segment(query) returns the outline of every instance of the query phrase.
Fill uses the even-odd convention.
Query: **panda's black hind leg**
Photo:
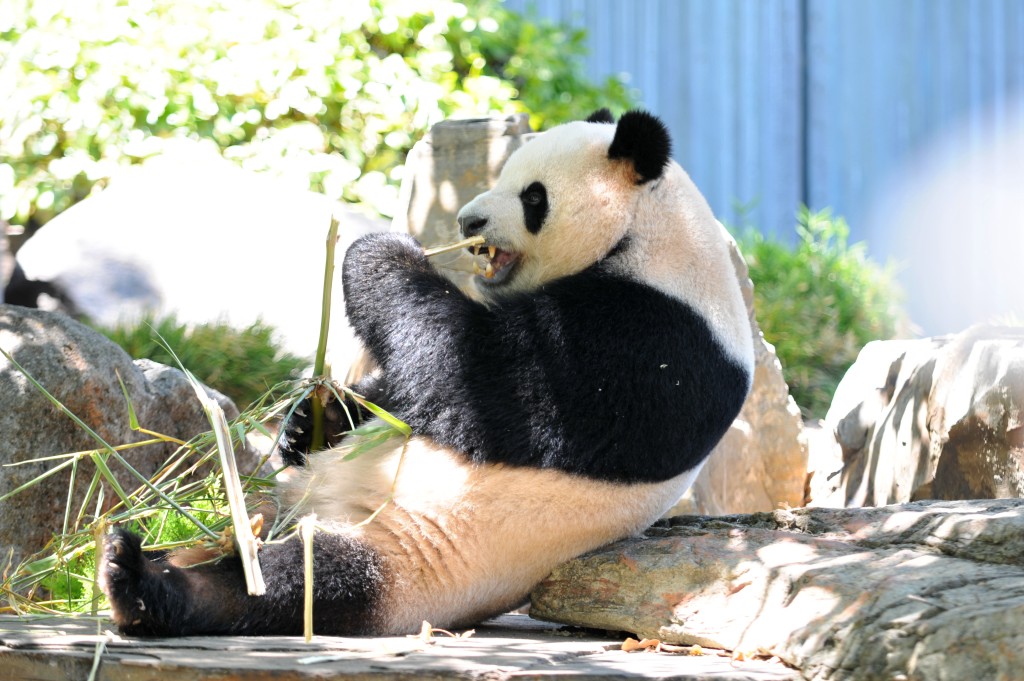
[[[259,557],[267,592],[261,596],[249,596],[240,562],[236,556],[219,556],[173,553],[151,561],[142,551],[140,538],[119,528],[106,537],[100,569],[101,585],[110,602],[114,622],[124,635],[148,637],[203,635],[297,635],[303,632],[304,563],[302,542],[296,537],[263,545]],[[383,625],[378,613],[386,585],[382,560],[373,548],[349,536],[320,530],[314,537],[314,630],[321,634],[346,635],[381,633]]]
[[[111,604],[113,619],[124,634],[142,636],[172,636],[181,634],[180,628],[174,625],[187,620],[186,614],[190,598],[187,593],[188,581],[179,569],[161,560],[151,560],[143,554],[140,537],[117,528],[104,541],[100,571],[101,585]]]

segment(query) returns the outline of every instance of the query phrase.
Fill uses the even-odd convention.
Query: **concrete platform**
[[[713,650],[699,656],[649,651],[622,653],[621,640],[615,636],[575,630],[530,619],[527,615],[506,615],[479,626],[472,637],[452,639],[436,635],[432,644],[410,637],[374,638],[315,637],[309,645],[299,637],[196,637],[176,639],[131,639],[118,636],[107,620],[86,618],[0,617],[0,680],[64,681],[69,680],[152,681],[244,681],[330,679],[361,680],[456,679],[498,681],[506,679],[542,680],[567,677],[596,681],[640,678],[685,680],[714,679],[721,681],[796,681],[801,674],[778,663],[759,661],[735,662]]]

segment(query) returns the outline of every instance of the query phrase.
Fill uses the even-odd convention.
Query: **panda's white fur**
[[[402,458],[404,438],[397,437],[345,464],[341,451],[313,458],[306,476],[288,485],[287,499],[322,516],[358,524],[383,505],[383,509],[373,520],[348,531],[378,549],[391,576],[381,608],[389,633],[416,632],[422,621],[453,626],[468,624],[521,605],[527,593],[559,563],[614,540],[639,532],[664,513],[692,483],[699,469],[693,469],[667,481],[626,486],[543,469],[468,464],[464,458],[421,437],[412,437]]]
[[[511,250],[524,254],[517,277],[499,292],[530,291],[552,280],[577,273],[601,259],[627,234],[632,238],[629,251],[612,265],[624,276],[634,278],[692,306],[712,325],[720,342],[745,366],[753,365],[753,350],[747,313],[718,221],[687,173],[673,160],[665,167],[663,175],[651,184],[636,185],[634,170],[627,164],[609,164],[605,161],[616,127],[575,121],[558,127],[555,135],[541,135],[517,151],[504,166],[495,187],[466,204],[460,214],[487,214],[489,222],[480,233],[491,243],[507,244]],[[560,188],[558,200],[551,203],[550,223],[567,225],[585,219],[588,239],[570,230],[541,230],[536,236],[522,229],[521,189],[538,180]],[[487,280],[481,280],[481,291],[488,294]]]
[[[749,387],[753,358],[750,328],[729,255],[711,211],[681,167],[670,161],[668,135],[658,120],[641,112],[630,112],[616,126],[605,111],[584,122],[565,124],[540,135],[510,157],[495,187],[463,208],[459,223],[497,249],[492,276],[477,281],[487,304],[474,302],[434,272],[413,240],[389,234],[354,243],[346,257],[343,276],[349,320],[382,369],[360,389],[414,427],[411,439],[393,436],[348,461],[352,440],[311,458],[278,491],[284,507],[317,514],[321,524],[316,540],[315,627],[319,633],[413,633],[424,619],[439,627],[468,624],[517,605],[557,563],[643,529],[671,506],[693,481],[711,447],[738,412]],[[122,631],[143,635],[298,633],[301,629],[301,549],[294,540],[264,546],[261,557],[269,593],[259,598],[245,596],[240,569],[232,558],[183,569],[189,558],[144,559],[138,538],[119,530],[106,542],[102,581]]]

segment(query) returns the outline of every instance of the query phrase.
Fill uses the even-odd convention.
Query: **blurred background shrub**
[[[282,382],[299,378],[302,371],[312,365],[312,360],[283,351],[275,341],[272,328],[259,322],[242,329],[236,329],[226,324],[203,324],[187,326],[172,316],[159,319],[147,318],[121,326],[97,329],[123,348],[133,359],[147,358],[169,366],[180,366],[167,348],[173,350],[181,364],[205,384],[218,390],[231,398],[241,410],[261,398],[269,389]]]
[[[582,77],[583,32],[528,18],[505,9],[498,0],[484,0],[467,5],[449,0],[425,3],[390,0],[244,0],[0,0],[0,175],[0,218],[33,229],[99,187],[120,167],[159,153],[169,139],[181,136],[207,140],[247,168],[268,171],[337,199],[367,204],[383,216],[392,215],[406,151],[430,126],[444,118],[529,111],[534,128],[543,128],[606,106],[620,110],[629,106],[629,93],[617,79],[593,86]]]
[[[755,312],[766,340],[775,346],[791,393],[806,418],[822,418],[827,411],[838,383],[866,343],[874,340],[909,336],[912,327],[902,305],[902,295],[892,265],[882,266],[868,258],[864,243],[848,244],[849,228],[843,218],[833,216],[828,209],[814,213],[803,207],[798,214],[796,243],[791,245],[765,236],[750,226],[740,231],[737,241],[746,259],[754,286]]]

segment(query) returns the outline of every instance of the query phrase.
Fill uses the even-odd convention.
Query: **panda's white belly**
[[[558,471],[493,465],[474,465],[422,438],[393,438],[345,463],[343,449],[315,455],[303,476],[281,485],[283,501],[316,512],[321,521],[337,521],[339,531],[350,533],[374,547],[385,561],[387,578],[384,612],[390,631],[417,632],[424,617],[435,626],[451,626],[472,622],[520,604],[531,589],[559,563],[621,537],[639,532],[665,512],[693,482],[698,470],[689,471],[666,482],[625,485],[592,480]],[[380,514],[365,522],[383,504]]]

